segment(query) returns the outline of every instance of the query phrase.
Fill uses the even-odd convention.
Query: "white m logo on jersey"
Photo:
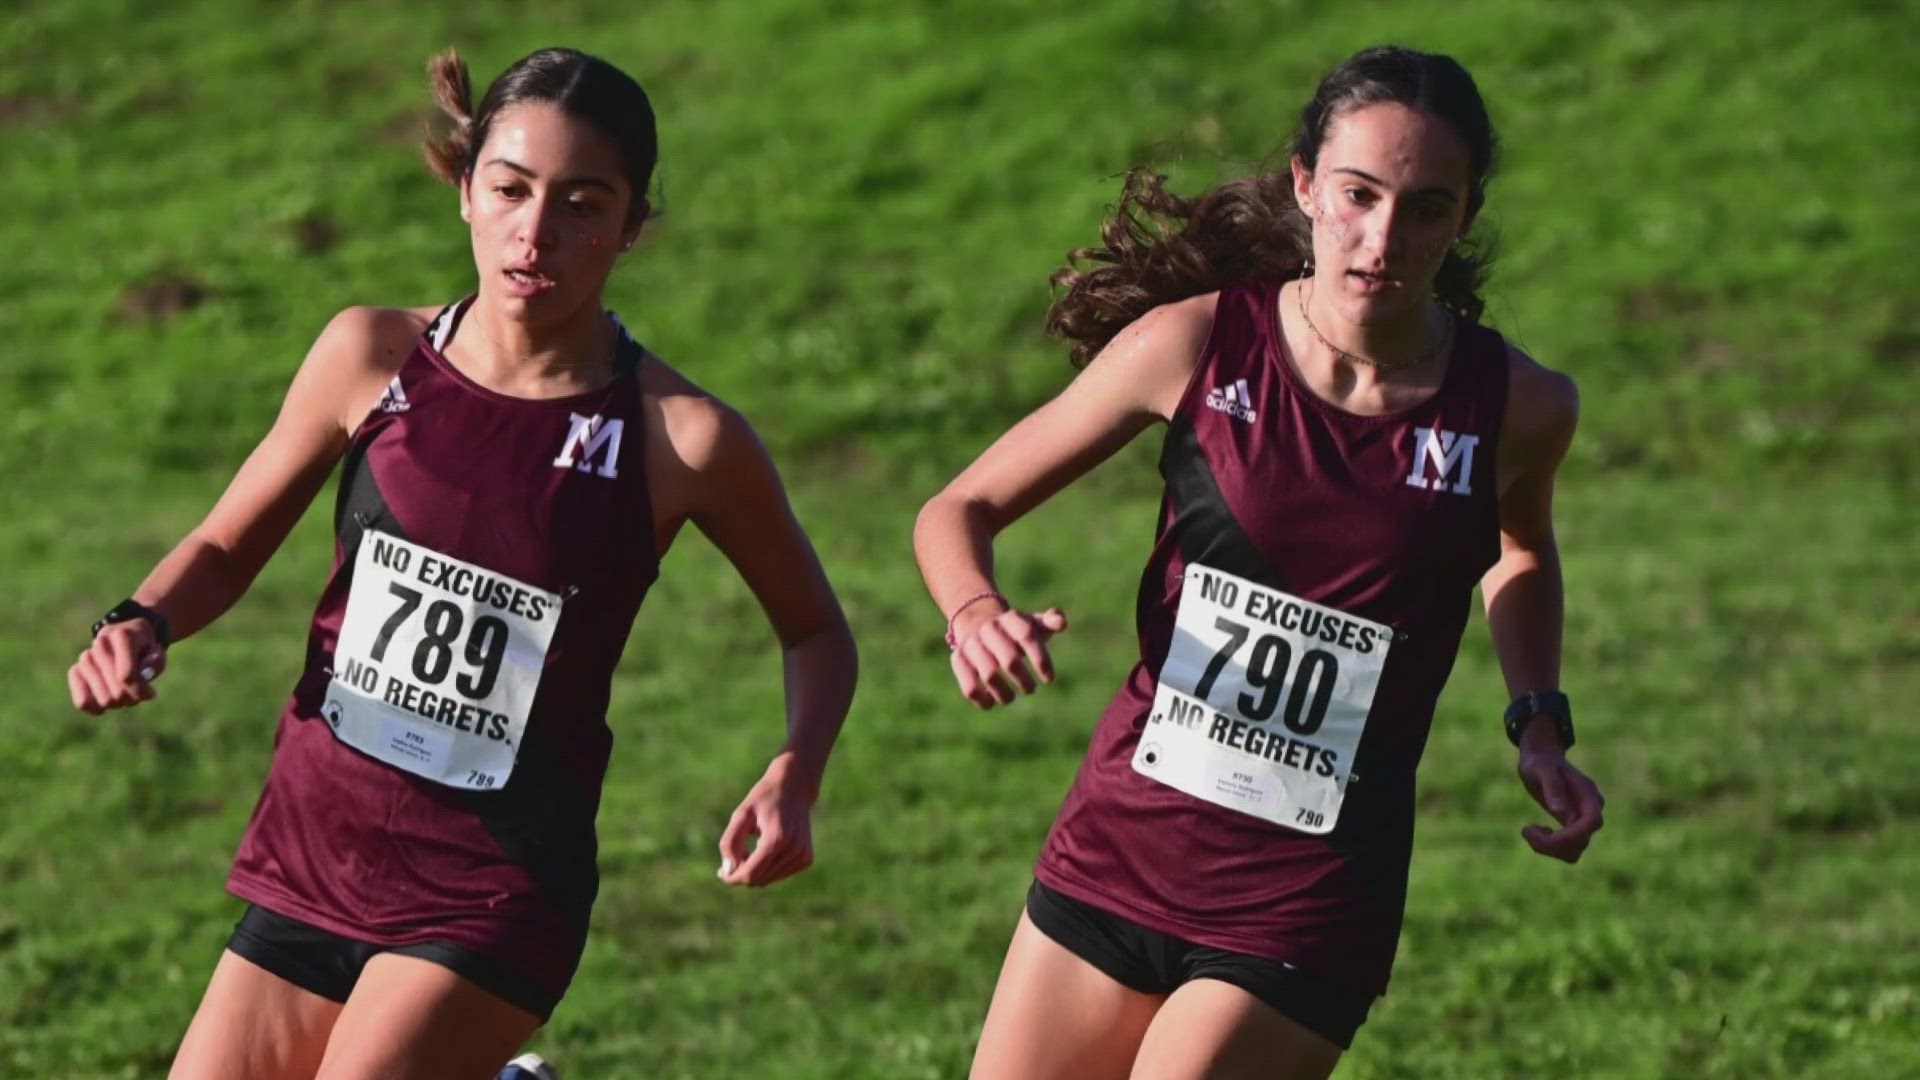
[[[1449,489],[1454,493],[1470,494],[1474,454],[1478,441],[1478,435],[1462,434],[1435,428],[1414,428],[1415,445],[1412,469],[1406,481],[1409,486],[1434,490],[1448,490],[1448,477],[1458,468],[1458,478]],[[1424,476],[1429,463],[1437,475],[1430,480]]]
[[[553,462],[554,466],[564,468],[571,467],[583,472],[592,472],[594,456],[605,449],[605,455],[599,467],[599,476],[611,478],[617,476],[617,465],[624,428],[624,419],[605,421],[600,415],[586,416],[570,413],[571,427],[559,456]]]

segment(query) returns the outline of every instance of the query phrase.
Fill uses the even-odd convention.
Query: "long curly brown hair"
[[[1284,280],[1301,276],[1311,258],[1311,226],[1294,201],[1290,170],[1284,167],[1271,172],[1229,180],[1189,199],[1167,189],[1166,177],[1140,167],[1128,172],[1113,216],[1101,229],[1102,246],[1076,249],[1050,280],[1062,293],[1047,312],[1046,331],[1072,342],[1073,364],[1083,367],[1123,328],[1156,306],[1253,280]],[[1402,104],[1445,119],[1468,145],[1471,169],[1468,214],[1479,211],[1498,157],[1498,140],[1473,78],[1451,57],[1390,46],[1360,51],[1325,77],[1304,110],[1289,149],[1311,171],[1333,120],[1352,109],[1385,102]],[[1448,251],[1433,283],[1433,296],[1443,306],[1478,322],[1486,304],[1480,294],[1493,260],[1488,244],[1464,239]]]

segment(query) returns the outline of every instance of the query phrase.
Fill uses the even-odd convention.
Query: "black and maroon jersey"
[[[617,373],[601,390],[533,401],[493,393],[463,376],[442,354],[470,301],[445,309],[428,329],[352,439],[343,463],[336,510],[337,553],[313,621],[304,671],[280,720],[271,772],[237,855],[228,888],[243,899],[353,939],[395,946],[435,940],[472,948],[562,992],[578,960],[597,883],[595,818],[612,739],[606,720],[611,675],[658,566],[646,472],[639,346],[621,329]]]
[[[1424,404],[1394,415],[1356,416],[1319,399],[1293,373],[1278,326],[1278,284],[1258,283],[1223,290],[1200,364],[1171,421],[1160,463],[1166,486],[1158,534],[1136,601],[1141,658],[1100,720],[1085,761],[1041,854],[1036,876],[1053,889],[1195,943],[1287,962],[1378,993],[1386,986],[1402,918],[1413,830],[1414,777],[1439,695],[1454,662],[1475,585],[1499,554],[1495,460],[1507,394],[1508,350],[1500,335],[1461,318],[1441,386]]]

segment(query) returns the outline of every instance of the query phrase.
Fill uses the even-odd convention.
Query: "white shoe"
[[[559,1080],[559,1073],[541,1057],[533,1053],[527,1053],[515,1058],[497,1075],[497,1080]]]

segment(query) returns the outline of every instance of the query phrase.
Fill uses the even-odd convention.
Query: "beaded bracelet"
[[[950,651],[957,650],[958,645],[954,633],[954,626],[959,616],[970,606],[982,600],[989,599],[997,599],[1004,604],[1008,603],[998,591],[988,590],[970,597],[955,609],[948,619],[945,640],[949,647]]]

